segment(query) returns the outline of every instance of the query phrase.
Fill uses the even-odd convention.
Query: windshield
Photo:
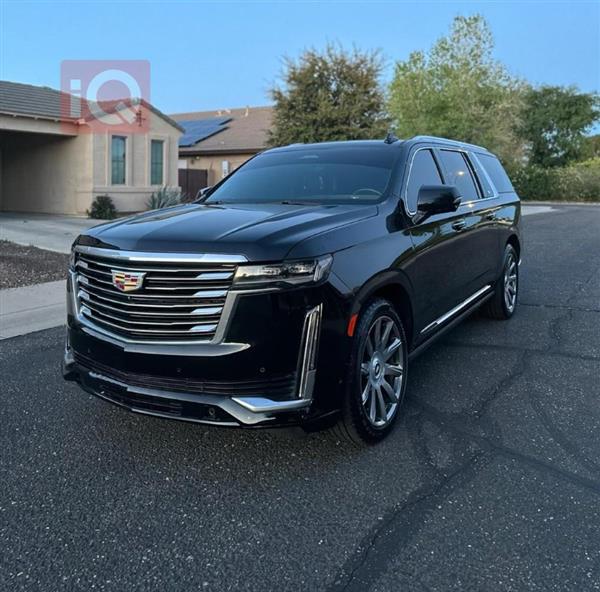
[[[264,203],[275,202],[346,203],[379,201],[385,192],[390,179],[394,159],[397,152],[383,145],[305,150],[295,149],[261,154],[250,161],[228,178],[210,194],[205,203]]]

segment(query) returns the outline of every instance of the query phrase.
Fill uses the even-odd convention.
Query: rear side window
[[[464,202],[475,200],[479,198],[476,185],[467,162],[462,152],[447,150],[440,150],[440,154],[446,175],[446,184],[451,185],[455,185],[458,189]]]
[[[437,185],[442,184],[442,180],[439,171],[430,149],[424,149],[416,152],[413,158],[408,179],[406,195],[408,211],[415,212],[417,208],[417,200],[419,189],[424,185]]]
[[[509,178],[498,159],[493,155],[477,153],[477,156],[491,179],[496,189],[500,193],[505,193],[515,191]]]
[[[475,171],[477,177],[479,181],[480,188],[482,192],[484,198],[490,198],[495,196],[496,192],[491,184],[490,178],[483,166],[479,161],[476,155],[470,155],[469,161],[470,161]]]

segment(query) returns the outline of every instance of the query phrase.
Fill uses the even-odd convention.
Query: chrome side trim
[[[306,399],[302,399],[282,401],[275,401],[267,398],[259,397],[232,397],[232,400],[254,413],[276,412],[281,411],[297,410],[310,405],[311,400]]]
[[[101,257],[131,262],[150,262],[199,263],[243,263],[248,261],[246,257],[242,255],[232,254],[224,254],[206,253],[202,254],[180,253],[143,252],[129,251],[124,251],[80,245],[75,245],[74,250],[84,254],[95,255]]]
[[[209,341],[181,342],[177,341],[171,342],[158,342],[154,341],[150,343],[136,342],[125,342],[121,338],[116,339],[113,334],[103,330],[98,327],[89,325],[84,321],[78,318],[81,330],[93,337],[105,341],[122,348],[124,352],[160,355],[194,356],[213,357],[228,355],[248,349],[251,345],[244,343],[236,343],[232,342],[215,344]]]
[[[293,400],[277,401],[262,397],[232,397],[232,400],[254,413],[266,413],[298,410],[311,405],[316,375],[316,359],[317,355],[323,304],[319,304],[307,312],[305,317],[300,350],[300,372],[298,392],[298,398]]]
[[[478,298],[487,292],[491,289],[491,285],[488,284],[447,312],[421,330],[421,335],[442,324],[461,311]]]
[[[318,351],[318,346],[320,334],[320,328],[323,305],[319,304],[306,313],[301,344],[301,351],[300,372],[298,394],[298,399],[311,401],[313,395],[314,385],[316,377],[316,359]]]
[[[87,374],[92,379],[114,385],[131,393],[135,393],[147,396],[208,405],[220,408],[235,418],[238,424],[230,422],[213,422],[209,420],[200,420],[192,418],[185,418],[168,415],[152,411],[140,409],[134,406],[124,405],[113,399],[103,390],[98,391],[94,389],[94,394],[100,397],[138,413],[201,423],[209,423],[214,425],[229,426],[242,424],[251,425],[275,419],[259,411],[253,412],[236,402],[232,398],[214,395],[195,395],[148,388],[132,387],[125,383],[92,371]]]

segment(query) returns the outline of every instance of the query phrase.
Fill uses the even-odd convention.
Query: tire
[[[376,299],[366,305],[358,321],[353,339],[346,390],[339,421],[332,431],[336,438],[358,445],[374,444],[384,439],[393,429],[401,408],[406,390],[408,353],[406,336],[402,321],[391,304],[385,299]]]
[[[512,245],[508,244],[505,249],[503,257],[502,272],[496,283],[493,295],[483,308],[484,312],[489,318],[500,320],[506,320],[512,318],[517,306],[519,282],[519,275],[518,256],[516,251]]]

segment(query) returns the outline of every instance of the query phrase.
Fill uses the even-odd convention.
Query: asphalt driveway
[[[64,330],[59,328],[1,341],[0,447],[0,590],[103,590],[412,591],[583,591],[600,590],[600,235],[600,207],[559,207],[525,218],[526,241],[519,311],[509,323],[473,316],[411,365],[408,400],[400,426],[383,445],[351,451],[323,434],[297,438],[280,434],[220,430],[132,415],[85,394],[58,376]]]

